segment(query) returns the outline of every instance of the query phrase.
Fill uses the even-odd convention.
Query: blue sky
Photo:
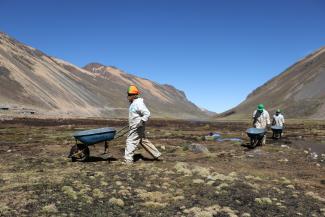
[[[29,45],[37,48],[48,54],[61,58],[79,66],[83,66],[91,62],[97,62],[118,67],[127,72],[162,83],[170,84],[184,91],[190,100],[200,106],[216,112],[222,112],[240,103],[253,90],[281,72],[301,58],[313,51],[325,45],[325,1],[319,0],[219,0],[102,0],[81,1],[74,0],[38,1],[0,0],[0,30]]]

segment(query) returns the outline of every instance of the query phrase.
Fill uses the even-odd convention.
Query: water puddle
[[[210,133],[209,135],[205,136],[205,140],[215,141],[219,142],[228,141],[238,142],[242,142],[243,140],[239,138],[222,138],[221,134],[219,133]]]

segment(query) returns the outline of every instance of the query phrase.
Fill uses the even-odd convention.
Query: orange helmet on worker
[[[128,92],[127,90],[128,95],[139,95],[140,93],[140,92],[136,86],[134,85],[130,85],[128,88]]]

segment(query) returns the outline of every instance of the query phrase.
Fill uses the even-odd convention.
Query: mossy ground
[[[66,157],[73,142],[72,136],[73,131],[103,126],[99,125],[72,124],[59,126],[35,126],[23,124],[2,124],[0,130],[0,216],[212,216],[325,216],[325,177],[324,162],[320,156],[316,159],[311,158],[309,151],[294,147],[297,135],[324,141],[324,126],[319,123],[315,126],[308,124],[309,130],[296,123],[288,126],[285,138],[281,141],[268,140],[268,145],[251,150],[243,147],[240,143],[229,141],[219,142],[202,140],[211,131],[217,131],[226,137],[238,137],[244,139],[244,143],[249,141],[244,133],[247,123],[191,123],[183,122],[171,123],[157,121],[147,127],[148,137],[163,153],[164,161],[152,161],[148,155],[140,149],[138,157],[141,153],[145,157],[130,166],[122,164],[125,143],[123,139],[110,141],[110,150],[111,158],[101,154],[104,145],[99,144],[90,148],[92,156],[88,162],[72,162]],[[193,153],[183,147],[190,143],[201,143],[209,149],[210,153]]]

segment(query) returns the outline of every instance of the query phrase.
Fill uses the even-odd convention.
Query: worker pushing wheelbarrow
[[[259,104],[253,114],[253,128],[249,128],[246,132],[248,136],[250,139],[250,147],[253,148],[259,145],[265,145],[266,141],[266,135],[267,131],[266,130],[268,125],[270,125],[270,119],[269,114],[265,109],[263,104]]]
[[[140,92],[135,85],[130,85],[127,92],[127,97],[130,104],[129,111],[129,126],[123,128],[120,131],[116,132],[116,130],[112,128],[102,128],[78,132],[74,134],[75,140],[76,138],[76,143],[71,149],[69,157],[71,157],[73,161],[78,160],[82,161],[86,160],[89,156],[89,150],[88,146],[101,142],[105,142],[105,148],[104,153],[106,153],[108,148],[108,141],[119,138],[128,132],[126,143],[125,153],[124,158],[126,164],[132,164],[134,160],[133,157],[135,151],[140,144],[154,159],[158,160],[161,154],[155,146],[146,138],[145,131],[145,124],[148,120],[150,116],[150,113],[143,101],[143,99],[139,97]],[[125,132],[122,131],[128,127],[128,130]],[[82,143],[78,143],[79,140]],[[122,133],[119,135],[117,134]]]
[[[281,139],[283,134],[284,124],[285,122],[284,117],[281,113],[281,110],[277,108],[275,116],[274,114],[273,117],[272,124],[271,128],[273,133],[272,138],[275,139]]]

